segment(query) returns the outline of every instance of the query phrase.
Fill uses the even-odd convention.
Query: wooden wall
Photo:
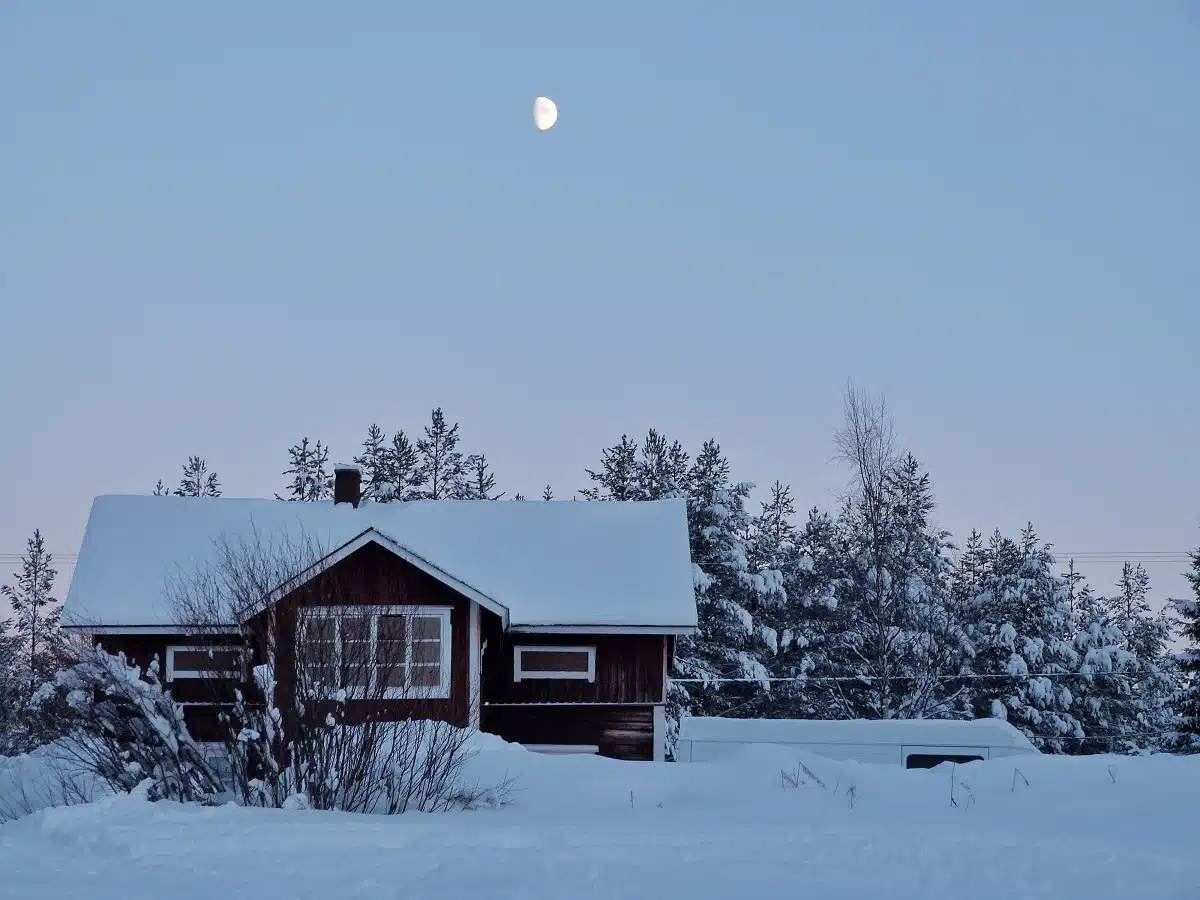
[[[664,702],[664,654],[667,638],[659,635],[560,635],[503,633],[499,618],[485,613],[483,617],[482,638],[488,642],[483,657],[483,702],[494,703],[570,702],[635,704]],[[514,646],[595,646],[595,682],[583,680],[514,679]]]

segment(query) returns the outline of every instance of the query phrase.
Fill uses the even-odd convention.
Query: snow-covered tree
[[[289,448],[289,467],[282,474],[292,477],[284,498],[279,498],[293,501],[314,502],[331,498],[333,489],[333,480],[327,469],[330,450],[318,440],[314,445],[310,446],[308,437],[304,437],[300,443]]]
[[[459,443],[458,424],[448,425],[440,407],[432,411],[430,424],[425,427],[423,437],[416,441],[416,450],[419,461],[417,470],[421,496],[426,499],[450,499],[462,496],[467,478],[466,462],[462,453],[457,449]]]
[[[217,497],[221,495],[220,484],[216,473],[208,471],[205,461],[198,456],[190,456],[187,463],[183,467],[183,472],[179,486],[174,492],[175,496],[188,497]]]
[[[626,435],[622,435],[620,441],[614,446],[602,450],[601,465],[599,472],[588,469],[584,469],[587,475],[595,485],[579,491],[582,496],[590,500],[621,500],[648,499],[640,489],[638,473],[639,469],[637,444]]]
[[[707,440],[686,474],[684,489],[688,504],[689,533],[699,624],[696,634],[680,638],[677,646],[676,667],[680,678],[697,680],[677,683],[672,705],[693,715],[722,715],[737,707],[768,706],[771,688],[769,671],[764,664],[772,639],[756,620],[753,611],[784,602],[784,593],[777,573],[768,578],[753,570],[748,539],[752,519],[745,505],[753,486],[748,482],[732,482],[729,462],[715,440]],[[665,496],[678,489],[651,476],[640,480]]]
[[[1173,624],[1165,611],[1154,613],[1148,601],[1151,580],[1142,566],[1126,562],[1117,583],[1118,593],[1102,602],[1107,621],[1121,632],[1120,668],[1132,674],[1119,725],[1122,731],[1134,735],[1133,746],[1137,748],[1155,748],[1161,745],[1173,718],[1172,705],[1177,688],[1177,671],[1168,649],[1173,635]]]
[[[12,606],[13,618],[11,637],[18,679],[26,685],[26,697],[57,669],[62,657],[62,637],[59,628],[59,611],[53,593],[56,571],[52,565],[52,555],[46,550],[40,530],[35,530],[21,559],[21,571],[12,575],[13,581],[0,587],[0,595]]]
[[[362,473],[361,492],[361,502],[378,501],[388,482],[391,470],[388,449],[387,436],[377,424],[373,423],[369,426],[367,437],[362,444],[362,452],[353,458],[353,463],[359,467]]]
[[[845,395],[845,426],[834,437],[839,456],[851,468],[851,483],[835,525],[837,556],[835,637],[829,641],[830,663],[837,677],[856,679],[829,683],[830,705],[839,718],[919,718],[964,714],[961,694],[947,678],[959,674],[965,637],[950,608],[948,551],[952,548],[948,534],[932,525],[934,502],[929,478],[912,455],[897,451],[893,422],[882,398],[874,399],[850,386]]]
[[[1072,616],[1068,602],[1069,584],[1053,572],[1054,558],[1048,545],[1041,544],[1031,525],[1023,529],[1017,541],[1005,538],[997,531],[986,546],[974,547],[968,630],[972,649],[971,674],[984,677],[972,681],[971,704],[974,715],[1005,717],[1044,751],[1061,752],[1077,747],[1086,735],[1079,713],[1091,709],[1093,720],[1102,707],[1099,698],[1088,698],[1089,680],[1084,677],[1113,671],[1116,632],[1089,624],[1081,629],[1078,622],[1086,621],[1087,595],[1076,596],[1075,603],[1086,608]]]
[[[1185,680],[1177,699],[1177,713],[1178,749],[1192,753],[1200,753],[1200,547],[1190,554],[1191,570],[1186,576],[1192,587],[1194,597],[1174,600],[1173,606],[1179,619],[1181,635],[1186,645],[1178,656],[1178,665]]]

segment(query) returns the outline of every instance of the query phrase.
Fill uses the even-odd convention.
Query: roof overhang
[[[697,630],[697,626],[624,625],[589,625],[585,624],[553,625],[510,624],[508,631],[516,633],[559,634],[632,634],[655,635],[685,635],[694,634]]]
[[[194,636],[200,633],[225,634],[237,634],[240,628],[235,625],[201,625],[191,626],[169,625],[92,625],[75,623],[60,625],[63,630],[76,631],[94,634],[147,635],[169,635],[173,634]]]

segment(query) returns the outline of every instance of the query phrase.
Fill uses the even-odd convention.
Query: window
[[[166,676],[168,682],[185,679],[239,679],[243,677],[243,648],[235,647],[168,646],[166,652]]]
[[[976,755],[930,754],[909,754],[906,759],[906,769],[924,769],[933,768],[943,763],[948,762],[959,764],[975,761],[981,761],[984,757]]]
[[[519,681],[531,679],[565,679],[595,681],[595,647],[564,647],[544,646],[540,647],[518,646],[514,648],[514,681]]]
[[[448,698],[451,678],[450,608],[392,607],[338,609],[326,607],[305,609],[298,627],[297,664],[310,687],[330,691],[345,689],[350,696],[378,698]]]

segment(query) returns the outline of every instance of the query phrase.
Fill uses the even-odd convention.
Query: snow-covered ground
[[[0,827],[0,896],[72,898],[354,898],[619,898],[676,896],[689,899],[852,898],[1123,900],[1196,900],[1200,895],[1200,758],[1030,757],[956,767],[952,794],[950,766],[928,771],[837,763],[810,756],[803,760],[822,782],[789,787],[780,770],[798,771],[794,752],[752,751],[735,764],[627,764],[595,758],[538,756],[489,738],[471,768],[484,781],[506,773],[518,778],[512,806],[490,811],[385,818],[311,812],[188,807],[121,796],[75,807],[46,809]]]

